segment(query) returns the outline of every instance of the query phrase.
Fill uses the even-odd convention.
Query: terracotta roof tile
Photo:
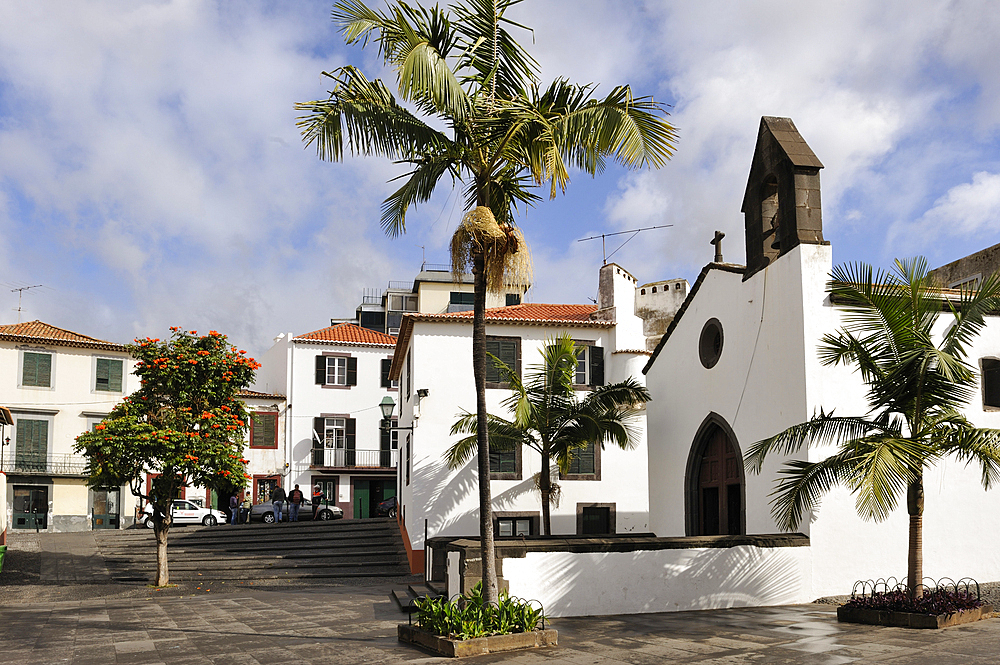
[[[292,341],[311,343],[319,343],[330,342],[356,345],[393,347],[396,343],[396,337],[364,328],[351,323],[342,323],[295,337]]]
[[[487,324],[537,325],[546,326],[609,328],[615,327],[613,322],[591,318],[597,310],[597,305],[527,303],[518,305],[487,309],[485,315]],[[413,328],[414,322],[429,322],[446,323],[459,321],[471,323],[473,311],[465,311],[445,314],[403,314],[397,351],[403,351],[408,347]],[[390,378],[398,378],[405,353],[396,352],[394,356],[393,363],[390,369]]]
[[[53,326],[38,320],[28,322],[5,325],[0,325],[0,341],[45,341],[55,345],[104,349],[106,350],[125,351],[125,346],[91,337]]]
[[[528,303],[517,305],[487,309],[485,314],[487,322],[544,322],[563,323],[567,322],[588,323],[599,323],[591,319],[591,315],[597,310],[596,305],[562,304],[548,304]],[[459,319],[472,319],[473,311],[464,311],[452,313],[433,315],[412,315],[415,320],[422,321]]]
[[[243,389],[238,392],[238,396],[242,398],[271,399],[282,401],[286,399],[285,395],[260,392],[247,389]]]

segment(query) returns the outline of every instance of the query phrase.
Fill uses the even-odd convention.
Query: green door
[[[92,529],[117,529],[119,526],[119,518],[120,490],[116,488],[112,489],[103,489],[94,491],[94,497],[92,519]]]
[[[26,486],[13,486],[13,497],[12,526],[16,529],[47,529],[48,487]]]
[[[370,503],[370,484],[368,480],[359,480],[357,479],[353,481],[354,491],[354,518],[359,519],[369,518],[371,516]]]

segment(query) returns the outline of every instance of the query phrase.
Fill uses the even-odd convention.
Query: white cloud
[[[976,172],[971,181],[954,186],[915,222],[911,224],[903,223],[895,225],[890,233],[890,239],[899,243],[903,250],[912,250],[954,237],[980,235],[984,232],[991,232],[995,235],[1000,227],[1000,173]]]
[[[162,336],[168,325],[224,330],[252,349],[263,349],[278,330],[308,331],[353,312],[363,289],[414,276],[424,245],[428,262],[446,261],[448,240],[463,211],[445,184],[430,202],[412,211],[406,237],[390,241],[378,227],[380,201],[399,184],[386,182],[404,169],[381,159],[350,158],[343,164],[323,164],[298,139],[293,102],[323,97],[329,83],[319,73],[350,61],[379,74],[374,49],[346,48],[329,19],[330,1],[266,4],[167,0],[153,3],[3,3],[0,12],[0,282],[47,283],[53,290],[32,299],[30,317],[119,341],[138,335]],[[599,82],[602,93],[630,81],[637,93],[675,104],[671,118],[681,131],[676,157],[661,170],[627,173],[615,167],[596,179],[575,175],[566,200],[540,203],[524,220],[536,265],[534,300],[583,302],[595,291],[600,242],[576,243],[583,236],[667,223],[673,228],[640,234],[613,257],[642,281],[694,275],[713,255],[709,241],[716,229],[726,232],[725,259],[743,261],[742,197],[761,114],[791,116],[825,166],[822,176],[825,231],[840,259],[880,260],[905,237],[931,255],[956,238],[994,233],[1000,153],[1000,52],[1000,14],[980,3],[849,0],[842,3],[791,2],[552,0],[515,5],[513,17],[536,29],[532,35],[514,31],[541,64],[543,82],[564,75],[577,82]],[[934,235],[949,220],[962,220],[950,233]]]

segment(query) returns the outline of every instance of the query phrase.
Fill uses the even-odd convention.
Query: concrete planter
[[[500,652],[535,648],[556,645],[558,641],[558,631],[551,629],[540,630],[527,633],[518,633],[463,640],[437,636],[414,625],[400,624],[398,628],[398,640],[418,646],[446,657],[454,657],[458,658]]]
[[[928,628],[932,629],[948,627],[977,621],[993,611],[992,605],[984,604],[979,608],[957,612],[952,614],[929,615],[901,612],[884,611],[862,608],[850,608],[843,606],[838,607],[837,614],[839,622],[859,623],[863,624],[913,628]]]

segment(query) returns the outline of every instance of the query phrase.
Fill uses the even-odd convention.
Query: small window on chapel
[[[1000,409],[1000,359],[984,358],[980,360],[981,366],[981,372],[983,403],[984,407],[996,409]]]
[[[721,324],[717,319],[711,318],[704,326],[699,339],[699,354],[701,362],[706,369],[710,369],[715,366],[721,356],[723,345],[723,332]]]

